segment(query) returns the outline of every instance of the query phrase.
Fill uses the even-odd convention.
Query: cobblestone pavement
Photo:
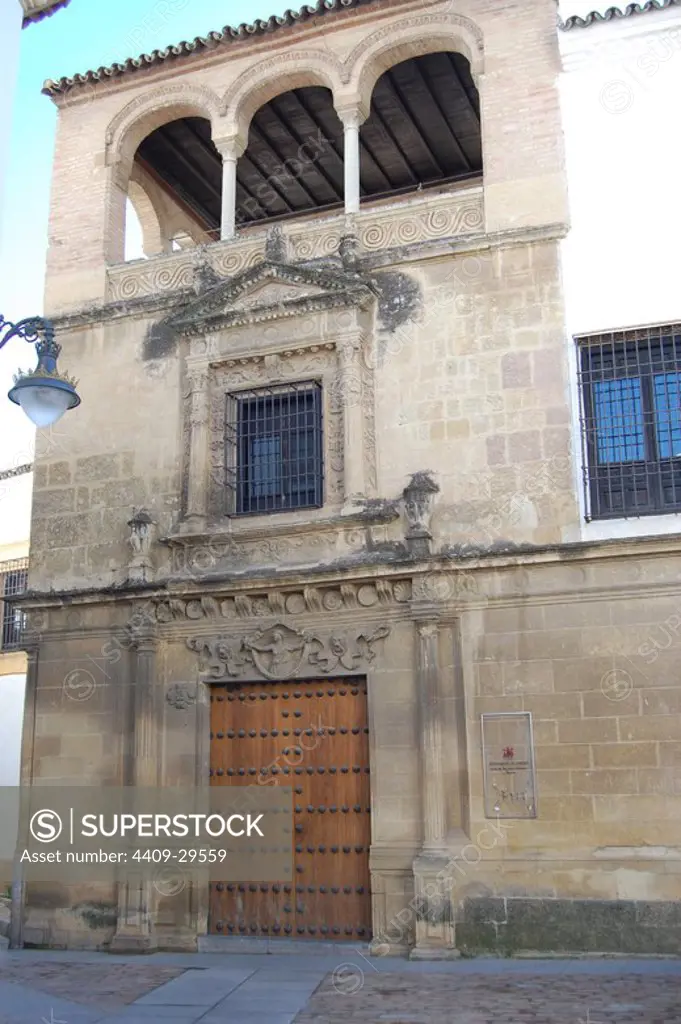
[[[141,962],[137,964],[109,962],[97,964],[45,961],[16,962],[9,959],[0,965],[0,980],[29,987],[53,996],[79,1004],[105,1009],[128,1005],[183,973],[183,969]]]
[[[450,962],[411,962],[406,960],[370,959],[353,947],[329,951],[290,950],[287,954],[235,953],[227,941],[221,953],[159,953],[144,958],[84,952],[27,950],[0,954],[0,1024],[200,1024],[478,1024],[681,1024],[681,960],[558,959],[528,960],[462,959]]]
[[[583,975],[556,977],[529,973],[515,976],[413,975],[377,973],[348,964],[339,967],[325,979],[304,1010],[295,1017],[295,1024],[345,1024],[349,1021],[366,1024],[495,1024],[681,1024],[681,978],[629,975],[602,977]]]

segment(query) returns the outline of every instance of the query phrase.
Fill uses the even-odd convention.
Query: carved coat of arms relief
[[[388,625],[379,626],[370,632],[356,631],[325,633],[294,629],[281,623],[239,637],[213,637],[199,636],[186,639],[187,647],[199,655],[201,674],[209,679],[249,677],[255,674],[271,680],[288,679],[312,671],[323,675],[355,673],[369,666],[376,657],[376,645],[390,635],[391,629]]]

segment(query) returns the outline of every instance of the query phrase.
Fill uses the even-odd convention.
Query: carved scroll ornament
[[[352,631],[326,635],[295,629],[279,623],[264,630],[259,630],[241,637],[195,637],[187,639],[187,647],[199,655],[202,675],[209,678],[251,677],[255,674],[271,680],[284,680],[303,674],[307,670],[324,675],[354,673],[369,666],[376,656],[376,644],[392,632],[389,626],[379,626],[370,633]]]

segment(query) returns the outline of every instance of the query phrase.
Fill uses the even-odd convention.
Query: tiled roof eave
[[[288,10],[281,16],[272,16],[266,20],[258,19],[250,24],[243,23],[235,28],[226,25],[221,31],[210,32],[205,36],[198,36],[190,41],[184,41],[172,46],[104,67],[56,80],[46,80],[41,91],[46,95],[54,97],[75,87],[101,82],[152,66],[158,66],[169,60],[215,49],[221,46],[268,34],[283,28],[305,23],[321,16],[346,9],[362,7],[376,2],[376,0],[319,0],[313,5],[305,5],[298,11]]]
[[[22,27],[25,28],[32,24],[39,22],[53,15],[58,11],[68,6],[71,0],[53,0],[53,2],[40,9],[26,13],[23,18]]]
[[[582,17],[575,15],[569,17],[564,21],[559,21],[559,28],[563,31],[568,31],[575,28],[585,28],[595,24],[617,20],[681,5],[681,0],[648,0],[644,4],[632,3],[623,8],[612,7],[603,12],[593,11]]]

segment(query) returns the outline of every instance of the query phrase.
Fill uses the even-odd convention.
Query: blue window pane
[[[291,478],[292,490],[299,493],[308,490],[314,489],[315,483],[315,438],[312,430],[304,430],[291,437],[290,445],[291,463]]]
[[[681,376],[677,373],[669,373],[654,375],[654,394],[658,450],[660,458],[670,458],[681,454]]]
[[[619,463],[645,459],[644,422],[641,395],[641,383],[639,378],[624,378],[598,382],[594,382],[593,389],[598,463]]]
[[[251,471],[251,496],[255,498],[277,495],[281,493],[281,441],[279,436],[266,436],[251,439],[250,463]]]

